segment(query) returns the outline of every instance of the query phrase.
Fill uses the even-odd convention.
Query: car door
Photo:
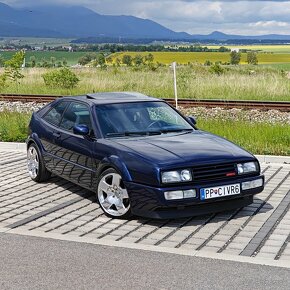
[[[89,107],[84,103],[72,101],[64,112],[58,129],[54,133],[54,139],[59,149],[56,153],[55,163],[54,165],[56,173],[84,187],[88,188],[92,188],[92,177],[94,170],[92,154],[94,143],[94,135],[92,127]],[[82,124],[88,126],[91,132],[90,136],[81,136],[73,133],[73,126]]]
[[[68,101],[60,101],[55,104],[42,118],[42,122],[39,122],[38,136],[40,140],[43,147],[43,155],[45,162],[46,166],[50,171],[54,171],[55,159],[60,149],[57,143],[57,134],[59,123],[61,122],[62,116],[67,107],[69,103]]]

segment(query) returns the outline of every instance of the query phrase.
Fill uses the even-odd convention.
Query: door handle
[[[61,133],[59,132],[53,132],[53,136],[57,139],[59,139],[61,137]]]

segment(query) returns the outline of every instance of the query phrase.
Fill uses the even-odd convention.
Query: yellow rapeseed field
[[[290,53],[290,44],[286,45],[285,44],[281,45],[236,45],[224,46],[230,49],[234,49],[237,48],[241,49],[254,50],[266,52],[283,53]],[[211,45],[206,47],[214,49],[218,49],[221,47],[219,46]]]
[[[175,61],[180,64],[194,63],[196,62],[204,64],[208,60],[212,62],[220,61],[224,63],[230,61],[230,52],[151,52],[154,57],[154,62],[158,62],[164,64],[169,64]],[[289,63],[290,63],[290,53],[264,53],[262,52],[257,54],[259,64]],[[124,54],[133,56],[140,55],[145,56],[149,54],[149,52],[125,52],[123,53],[118,53],[111,55],[111,56],[115,62],[118,57],[121,61]],[[241,64],[246,64],[247,53],[242,54]]]

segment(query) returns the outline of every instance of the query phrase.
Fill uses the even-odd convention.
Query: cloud
[[[164,0],[160,1],[148,0],[44,0],[40,1],[32,0],[0,0],[8,5],[25,6],[54,5],[75,5],[84,6],[102,14],[119,15],[130,15],[153,20],[167,27],[176,31],[185,31],[191,33],[208,33],[217,30],[229,33],[254,35],[255,34],[274,33],[289,34],[290,20],[290,0],[256,0],[252,1],[242,0],[237,1],[223,0]]]

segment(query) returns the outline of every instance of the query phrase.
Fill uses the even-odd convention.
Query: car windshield
[[[124,103],[100,105],[96,106],[96,111],[103,135],[106,137],[141,136],[165,134],[175,132],[191,132],[194,128],[173,109],[168,104],[161,102],[137,102],[135,103]]]

